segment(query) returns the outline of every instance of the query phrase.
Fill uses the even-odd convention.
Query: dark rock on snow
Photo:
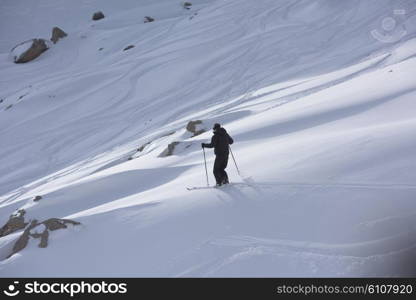
[[[40,238],[41,240],[38,246],[41,248],[46,248],[48,244],[49,232],[46,228],[41,235],[40,233]]]
[[[54,230],[67,228],[66,224],[77,225],[81,224],[80,223],[72,220],[66,219],[51,218],[41,223],[45,225],[48,230],[54,231]]]
[[[135,47],[134,45],[130,45],[125,48],[122,50],[125,51],[131,49]]]
[[[155,19],[149,16],[146,16],[144,19],[144,23],[146,23],[153,22]]]
[[[92,19],[92,20],[96,21],[104,18],[105,17],[103,13],[101,11],[97,11],[99,12],[94,13]]]
[[[29,226],[27,227],[23,233],[16,242],[13,247],[12,252],[8,257],[9,257],[25,248],[27,245],[29,241],[30,235],[30,231],[35,227],[38,225],[37,220],[33,220]]]
[[[59,229],[63,229],[67,228],[67,224],[76,225],[80,225],[80,223],[72,220],[66,219],[51,218],[40,223],[36,220],[32,220],[29,226],[25,229],[23,233],[18,239],[15,243],[13,247],[12,252],[8,257],[9,257],[18,252],[24,249],[27,245],[30,239],[31,238],[36,239],[40,239],[40,243],[37,245],[41,248],[46,248],[48,245],[49,231],[54,231]],[[31,231],[42,225],[44,225],[44,230],[40,233]]]
[[[14,57],[14,62],[17,63],[25,63],[33,60],[39,56],[45,51],[49,49],[48,48],[46,41],[43,39],[33,39],[28,41],[27,41],[20,44],[16,46],[12,49],[12,53]],[[21,47],[25,47],[26,44],[28,44],[27,50],[24,51],[20,53],[19,48]]]
[[[196,125],[202,124],[202,121],[200,120],[195,120],[197,121],[192,121],[188,122],[187,127],[186,125],[186,130],[194,134],[192,135],[195,136],[202,134],[206,131],[204,129],[200,129],[196,128],[199,127]]]
[[[36,202],[42,199],[42,197],[38,195],[32,200]]]
[[[184,2],[183,5],[184,8],[189,10],[190,8],[191,10],[192,3],[188,2]]]
[[[173,154],[175,147],[180,143],[178,142],[174,142],[170,143],[166,149],[160,154],[159,153],[159,157],[164,157],[171,156]]]
[[[23,209],[19,209],[16,213],[11,215],[9,218],[8,222],[1,228],[0,229],[0,237],[6,236],[7,235],[24,228],[26,227],[27,223],[24,222],[24,216],[27,212]]]
[[[67,36],[67,33],[66,33],[58,27],[54,27],[52,30],[52,34],[51,41],[55,44],[56,44],[58,40],[63,38]]]
[[[142,152],[146,146],[147,146],[152,142],[148,142],[144,144],[137,149],[137,152]]]

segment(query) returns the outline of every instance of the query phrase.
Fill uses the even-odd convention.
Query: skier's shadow
[[[246,203],[251,202],[254,200],[260,200],[263,194],[262,190],[258,187],[254,185],[254,181],[250,177],[250,181],[243,179],[244,183],[232,183],[226,186],[219,188],[221,192],[223,192],[228,195],[230,199],[236,200],[239,204],[243,202]],[[226,200],[218,194],[218,198],[225,202],[229,202],[229,200]],[[249,192],[244,192],[245,189]]]

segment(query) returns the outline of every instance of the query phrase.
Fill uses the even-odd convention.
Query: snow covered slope
[[[185,10],[177,0],[84,1],[42,0],[37,1],[3,0],[0,4],[0,156],[0,225],[6,223],[10,215],[18,209],[26,209],[25,219],[70,218],[83,224],[51,233],[48,247],[42,250],[34,240],[22,251],[7,258],[21,231],[0,238],[0,276],[403,276],[416,275],[416,141],[413,136],[416,129],[416,5],[415,1],[363,0],[340,1],[326,0],[195,0],[191,10]],[[187,186],[205,186],[205,174],[200,144],[211,137],[210,131],[194,137],[184,129],[190,120],[201,120],[209,129],[215,121],[222,123],[236,142],[232,149],[241,170],[241,178],[230,159],[228,170],[233,185],[218,189],[185,190]],[[21,41],[36,37],[48,38],[53,25],[61,27],[68,35],[34,61],[16,66],[11,60],[9,50]],[[169,143],[181,142],[171,157],[159,157]],[[94,23],[90,16],[101,9],[106,17]],[[153,16],[157,21],[143,24],[144,16]],[[213,153],[208,151],[208,166],[213,167]],[[40,201],[32,201],[37,194],[43,196]],[[127,45],[135,45],[131,50],[123,51]]]

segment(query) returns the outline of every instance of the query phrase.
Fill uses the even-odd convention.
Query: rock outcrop
[[[72,220],[66,219],[51,218],[39,224],[44,224],[48,230],[54,231],[55,230],[68,228],[66,224],[76,225],[78,225],[81,223]]]
[[[29,241],[30,236],[30,232],[33,228],[37,226],[37,220],[35,220],[31,222],[31,223],[25,230],[23,233],[16,242],[13,247],[12,252],[8,257],[12,256],[13,254],[18,252],[25,248],[27,245]]]
[[[125,51],[131,49],[135,47],[134,45],[130,45],[126,47],[122,50]]]
[[[173,155],[173,153],[175,149],[175,147],[180,143],[178,142],[173,142],[171,143],[170,143],[164,151],[160,154],[159,155],[158,157],[165,157]]]
[[[150,145],[151,143],[152,142],[148,142],[140,146],[137,150],[137,152],[142,152],[146,146]]]
[[[26,41],[16,46],[11,50],[14,60],[15,63],[25,63],[33,60],[39,56],[48,49],[48,47],[47,42],[43,39],[31,39],[33,40]]]
[[[186,125],[186,130],[192,133],[193,133],[193,135],[192,137],[199,135],[205,132],[206,130],[203,128],[201,128],[202,122],[201,120],[195,120],[197,121],[192,121],[188,122],[187,127]]]
[[[183,8],[188,9],[188,10],[191,9],[192,3],[190,2],[184,2],[183,4]]]
[[[103,12],[99,11],[97,13],[96,11],[93,15],[92,20],[96,21],[102,19],[106,17],[104,15]]]
[[[80,225],[80,223],[72,220],[66,219],[50,218],[40,223],[36,220],[32,220],[30,224],[24,231],[15,243],[11,253],[8,257],[10,257],[14,254],[24,249],[28,245],[30,238],[37,239],[41,239],[37,247],[43,248],[47,248],[50,233],[48,232],[63,229],[68,228],[67,224],[76,225]]]
[[[144,19],[144,23],[147,23],[154,22],[155,19],[149,16],[146,16]]]
[[[0,229],[0,237],[2,237],[17,231],[23,229],[29,224],[24,222],[24,216],[27,212],[23,209],[20,209],[15,213],[10,216],[8,222],[1,228]]]
[[[55,45],[58,41],[58,40],[63,38],[67,36],[67,33],[66,33],[61,29],[58,27],[54,27],[52,30],[52,35],[51,40]]]

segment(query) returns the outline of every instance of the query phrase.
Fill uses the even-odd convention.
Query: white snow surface
[[[1,0],[0,5],[0,185],[0,225],[5,224],[12,213],[21,208],[26,210],[25,219],[69,218],[83,224],[51,232],[47,249],[39,248],[35,239],[22,251],[6,259],[19,232],[0,238],[0,277],[123,276],[213,277],[222,276],[416,276],[416,1],[380,0],[193,0],[192,10],[185,10],[177,0],[93,0],[75,1],[53,0]],[[232,185],[218,189],[185,190],[190,186],[205,186],[206,182],[201,143],[209,141],[212,131],[193,137],[184,129],[190,120],[202,120],[209,129],[216,122],[222,123],[235,141],[232,149],[241,173],[240,177],[230,156],[228,171]],[[69,35],[32,62],[16,65],[10,58],[9,50],[22,41],[36,37],[49,38],[53,26],[61,27]],[[171,157],[157,157],[173,141],[181,142]],[[210,184],[215,182],[211,173],[214,157],[212,150],[207,151]],[[102,10],[105,19],[92,21],[92,13]],[[394,29],[387,27],[386,17],[396,20]],[[155,22],[143,24],[144,16],[154,16]],[[43,196],[39,202],[32,201],[37,194]],[[135,151],[147,143],[142,152]],[[127,45],[136,46],[124,52]]]

